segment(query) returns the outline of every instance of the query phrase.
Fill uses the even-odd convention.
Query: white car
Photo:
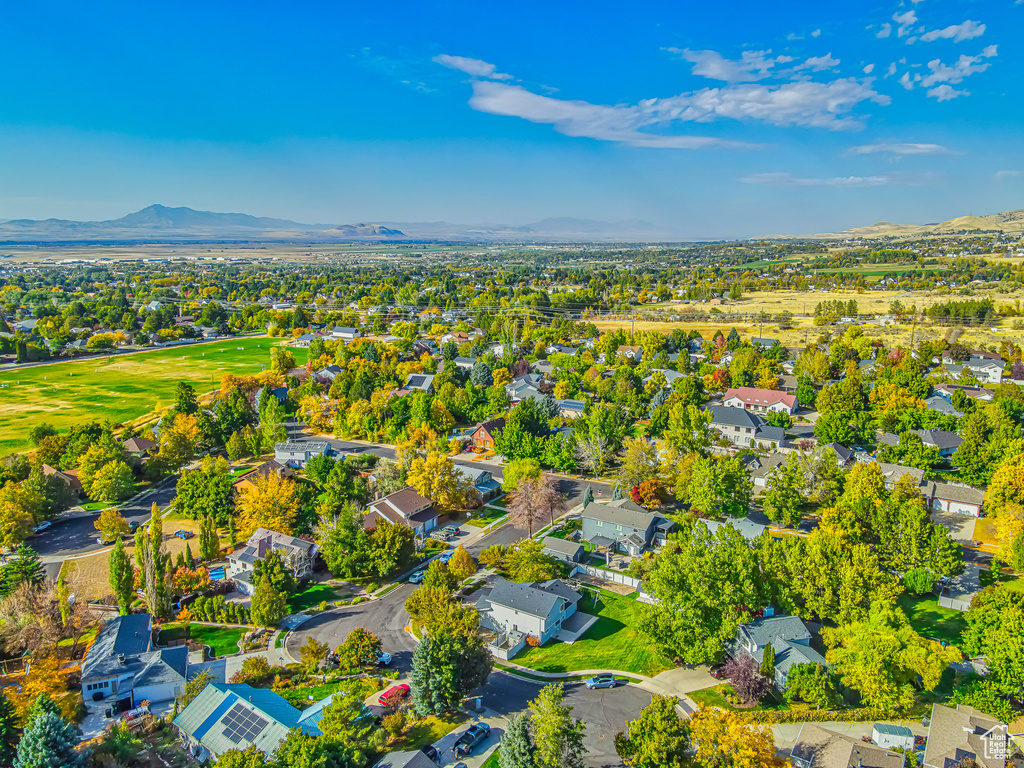
[[[392,661],[392,655],[387,652],[380,651],[377,655],[376,661],[378,666],[389,666]]]
[[[415,572],[409,577],[408,582],[414,584],[418,584],[424,580],[425,576],[425,571],[420,570]]]
[[[48,529],[53,525],[50,521],[43,521],[34,528],[34,533],[39,533]]]

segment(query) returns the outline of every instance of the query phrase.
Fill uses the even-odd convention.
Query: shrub
[[[933,591],[936,579],[935,575],[925,568],[914,568],[903,574],[903,584],[907,591],[911,594],[917,595],[929,593]]]
[[[531,635],[527,635],[525,640],[527,645],[534,648],[541,645],[540,639],[535,636]]]
[[[741,711],[733,714],[741,722],[752,724],[773,724],[807,722],[866,722],[892,720],[901,720],[907,718],[907,712],[903,710],[890,710],[879,708],[854,708],[843,710],[817,710],[805,709],[789,710],[773,709]]]
[[[404,712],[400,711],[395,712],[386,716],[381,720],[381,725],[386,732],[394,739],[401,734],[405,727],[406,723],[406,716]]]

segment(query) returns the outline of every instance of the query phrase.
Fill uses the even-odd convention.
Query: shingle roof
[[[607,504],[596,502],[589,503],[582,513],[582,517],[598,520],[612,524],[627,526],[640,529],[647,530],[651,523],[657,516],[641,507],[630,500],[621,500]]]
[[[132,453],[142,452],[158,446],[160,444],[154,441],[143,438],[133,437],[124,441],[123,444],[124,449]]]
[[[932,711],[929,732],[922,764],[931,768],[943,768],[965,757],[972,756],[984,768],[1003,768],[1005,760],[1001,758],[989,758],[988,754],[995,754],[996,750],[991,747],[987,751],[985,735],[1002,723],[967,705],[958,705],[954,708],[934,703]],[[1005,730],[1001,737],[996,736],[994,746],[1006,746]]]
[[[105,622],[87,653],[82,665],[82,680],[111,676],[124,671],[126,666],[120,662],[119,657],[123,654],[126,660],[139,665],[138,657],[151,649],[151,618],[149,614],[131,614],[124,616],[119,616]]]
[[[879,466],[886,479],[894,483],[902,479],[905,475],[909,475],[919,485],[923,482],[924,474],[923,470],[902,465],[879,462]]]
[[[184,682],[187,676],[189,646],[182,645],[177,647],[161,649],[143,656],[146,665],[141,672],[137,673],[133,681],[133,688],[169,683]]]
[[[565,598],[549,590],[542,589],[530,584],[518,584],[498,578],[486,600],[492,605],[497,605],[526,613],[531,615],[545,618],[550,616],[554,610]]]
[[[437,768],[436,764],[431,760],[420,750],[408,751],[393,752],[384,756],[372,768]]]
[[[733,426],[756,428],[766,424],[766,421],[760,416],[745,409],[726,406],[708,406],[708,410],[712,412],[712,424],[721,424]]]
[[[964,485],[936,482],[930,482],[924,490],[925,498],[938,498],[943,500],[982,505],[984,501],[985,491],[982,489]]]
[[[791,757],[817,768],[890,768],[902,768],[905,761],[905,755],[891,751],[849,736],[833,732],[813,723],[804,723],[791,752]]]
[[[809,640],[812,635],[799,617],[793,616],[777,616],[771,617],[759,618],[739,626],[739,632],[753,642],[756,646],[761,647],[776,639],[782,639],[787,641],[800,640]]]
[[[791,409],[798,406],[797,395],[776,390],[763,389],[750,387],[729,388],[723,396],[723,401],[735,397],[746,403],[768,406],[781,402]]]
[[[754,522],[746,518],[734,519],[722,521],[699,518],[698,522],[704,525],[710,533],[714,534],[723,526],[732,525],[747,541],[753,541],[760,537],[768,527]]]
[[[941,449],[955,449],[962,443],[962,439],[955,433],[939,429],[933,429],[925,430],[915,429],[910,431],[917,435],[925,445],[933,445]]]
[[[543,539],[543,550],[549,550],[556,553],[571,556],[576,556],[584,544],[571,541],[564,539],[548,536]]]

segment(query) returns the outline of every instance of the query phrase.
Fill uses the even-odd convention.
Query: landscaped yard
[[[1008,574],[998,574],[990,570],[982,569],[979,573],[979,581],[982,587],[986,587],[998,583],[1009,590],[1016,591],[1024,591],[1024,577],[1019,577]]]
[[[388,746],[388,751],[394,751],[417,750],[429,744],[433,744],[466,722],[468,718],[466,714],[459,712],[440,716],[429,716],[410,725],[402,735]]]
[[[554,672],[569,672],[587,669],[612,669],[652,676],[672,667],[671,662],[653,645],[652,641],[636,629],[641,609],[634,596],[622,596],[601,590],[596,610],[589,591],[577,606],[580,612],[599,615],[598,621],[589,628],[583,638],[572,644],[551,641],[539,648],[526,648],[512,660],[516,663],[539,671]]]
[[[288,608],[291,613],[297,613],[303,610],[316,606],[325,601],[329,603],[340,598],[337,590],[324,584],[314,584],[288,598]]]
[[[898,604],[906,614],[912,626],[922,635],[952,644],[959,644],[961,632],[966,626],[965,613],[940,607],[936,597],[918,597],[905,594],[898,599]]]
[[[295,707],[302,708],[308,706],[313,701],[319,701],[328,696],[339,691],[356,693],[363,700],[377,689],[376,682],[370,678],[353,678],[351,679],[334,680],[323,684],[296,687],[289,689],[280,689],[279,694]]]
[[[248,630],[248,628],[220,627],[195,624],[191,624],[189,635],[194,643],[205,645],[209,645],[213,656],[231,655],[239,652],[238,643]],[[185,627],[181,624],[168,624],[163,626],[158,637],[158,644],[165,644],[185,637]]]
[[[482,528],[506,514],[505,509],[495,509],[485,506],[473,511],[471,516],[464,522],[468,525]]]
[[[717,707],[732,711],[753,711],[786,708],[785,702],[778,702],[771,698],[752,707],[737,708],[726,699],[726,693],[731,693],[731,686],[728,682],[717,686],[690,692],[686,695],[695,702],[706,706]]]

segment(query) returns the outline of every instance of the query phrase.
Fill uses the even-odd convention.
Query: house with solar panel
[[[255,586],[252,581],[252,575],[256,562],[263,560],[272,551],[276,551],[281,557],[282,562],[299,582],[312,576],[315,557],[318,552],[318,546],[314,542],[269,530],[265,528],[257,528],[246,543],[228,555],[228,578],[233,579],[239,592],[252,596]]]
[[[82,664],[81,683],[83,698],[87,701],[108,701],[114,704],[115,709],[123,711],[139,706],[142,701],[157,703],[171,700],[181,695],[188,674],[188,647],[184,645],[168,648],[154,648],[151,614],[131,614],[124,616],[118,616],[103,623]]]
[[[278,694],[268,689],[255,688],[247,684],[209,683],[173,721],[181,741],[189,753],[201,761],[215,759],[229,750],[245,750],[254,745],[268,756],[273,756],[290,731],[297,728],[309,736],[322,735],[318,725],[322,717],[324,707],[332,701],[334,694],[303,710],[296,708]]]

